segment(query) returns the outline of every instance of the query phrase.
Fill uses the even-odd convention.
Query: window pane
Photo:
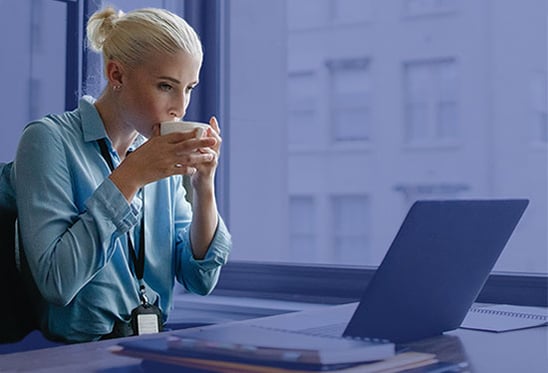
[[[230,169],[230,225],[236,246],[233,258],[297,262],[294,244],[312,251],[310,263],[361,263],[378,266],[393,239],[410,204],[417,199],[530,198],[529,207],[494,269],[504,271],[548,273],[547,243],[548,169],[546,153],[546,107],[545,88],[547,60],[546,1],[538,0],[523,2],[501,1],[410,0],[397,2],[375,1],[370,12],[369,1],[325,2],[250,0],[231,0],[225,15],[229,22],[227,80],[231,84],[225,97],[231,136],[224,144]],[[290,224],[296,213],[289,196],[314,196],[314,233],[298,233]],[[339,14],[363,10],[369,19],[351,24],[336,20]],[[313,117],[314,127],[308,133],[297,125]],[[309,77],[294,77],[295,72],[314,72]]]
[[[331,77],[331,95],[330,99],[331,103],[331,115],[334,141],[345,141],[368,140],[369,136],[368,126],[370,126],[369,107],[370,82],[367,67],[367,60],[359,60],[341,61],[332,61],[328,64]]]
[[[347,195],[343,196],[335,196],[331,199],[333,223],[333,238],[332,253],[333,263],[340,264],[351,264],[355,265],[364,264],[368,264],[368,259],[370,259],[369,234],[370,225],[369,216],[369,208],[366,196],[356,196]]]
[[[447,140],[456,139],[458,131],[458,116],[456,67],[454,61],[426,61],[409,63],[404,66],[405,81],[406,119],[405,139],[409,143],[417,143],[427,145],[440,144]]]
[[[301,73],[295,73],[289,74],[288,83],[288,129],[289,145],[293,147],[312,146],[318,142],[315,129],[317,125],[317,95],[318,89],[317,82],[317,78],[313,72],[305,72]]]
[[[290,233],[290,247],[296,262],[310,262],[315,259],[316,249],[316,223],[315,225],[316,214],[315,203],[313,197],[299,197],[295,196],[290,198],[289,211],[289,224],[288,228]]]
[[[61,2],[36,0],[32,1],[7,0],[2,3],[4,10],[9,9],[10,16],[4,18],[0,24],[0,33],[14,37],[11,41],[3,43],[0,61],[0,98],[0,109],[3,119],[2,135],[0,139],[0,161],[5,162],[14,158],[19,137],[25,125],[31,120],[49,113],[59,113],[65,110],[65,59],[66,27],[66,5]]]

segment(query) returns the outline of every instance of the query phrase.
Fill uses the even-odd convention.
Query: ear
[[[109,60],[106,65],[106,70],[105,68],[106,75],[109,85],[116,87],[122,86],[125,79],[125,73],[124,69],[122,65],[119,61],[113,60]]]

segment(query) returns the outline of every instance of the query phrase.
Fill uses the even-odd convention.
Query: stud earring
[[[121,89],[121,85],[114,85],[113,88],[114,91],[117,91]]]

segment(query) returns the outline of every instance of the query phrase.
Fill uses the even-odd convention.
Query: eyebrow
[[[167,76],[161,76],[157,78],[171,81],[172,82],[180,85],[181,83],[180,81],[174,78]],[[198,83],[198,81],[195,81],[190,83],[191,86],[196,86]]]
[[[181,84],[182,83],[178,80],[174,78],[166,76],[159,76],[161,77],[157,77],[159,78],[157,79],[168,80],[172,82],[177,84]]]

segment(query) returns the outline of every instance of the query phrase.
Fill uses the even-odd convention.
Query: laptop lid
[[[344,332],[344,336],[387,339],[393,342],[404,342],[433,336],[459,327],[471,305],[475,300],[528,204],[528,199],[508,200],[473,200],[417,201],[411,207],[387,253],[363,294],[359,304]]]

